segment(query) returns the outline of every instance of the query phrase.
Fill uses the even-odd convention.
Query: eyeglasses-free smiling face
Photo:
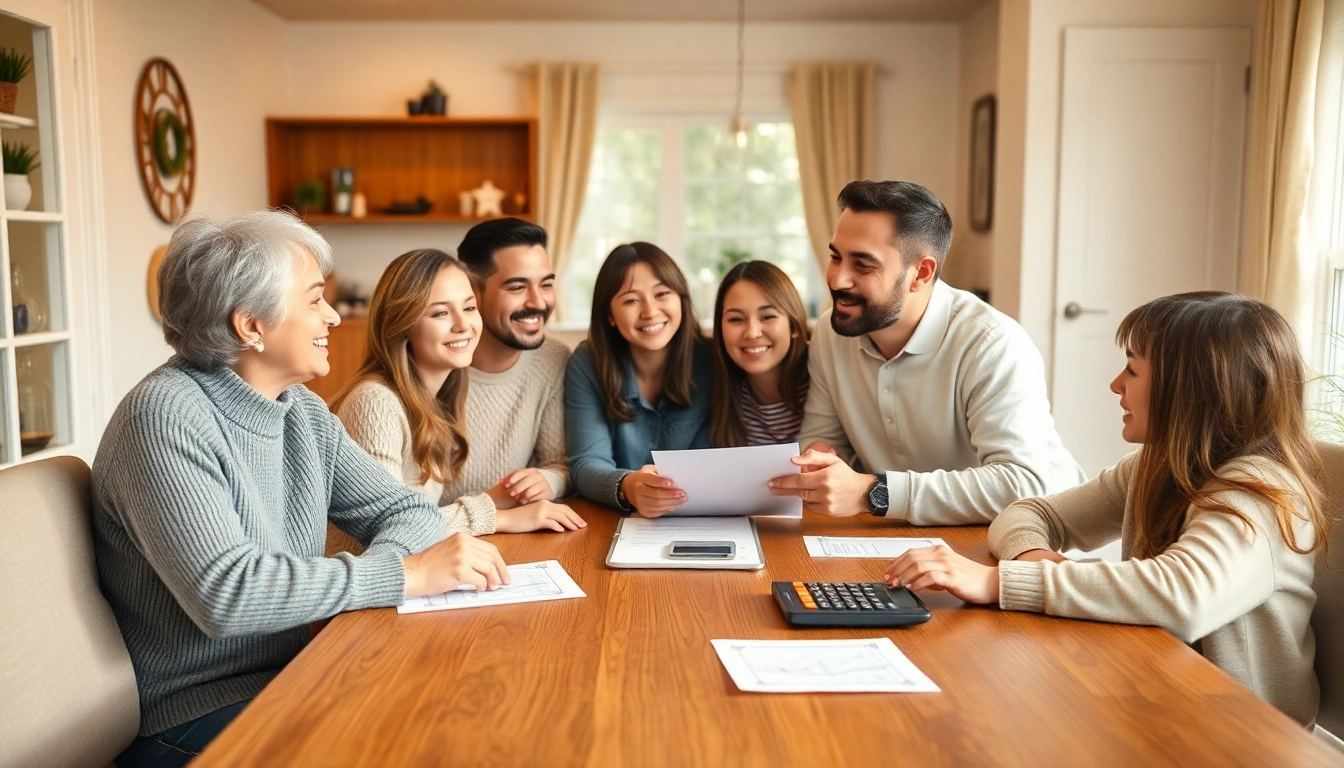
[[[724,296],[722,320],[722,336],[725,349],[730,359],[751,376],[769,372],[781,365],[789,353],[793,340],[788,316],[772,304],[764,289],[750,280],[742,279],[732,285]]]
[[[825,277],[835,305],[830,318],[833,329],[840,335],[854,337],[872,333],[896,323],[903,312],[912,272],[903,262],[902,256],[895,245],[896,231],[895,217],[889,213],[846,210],[841,213],[831,245],[831,256]]]
[[[1123,411],[1122,422],[1122,438],[1129,443],[1140,444],[1146,442],[1148,429],[1151,374],[1151,366],[1147,359],[1136,354],[1126,347],[1126,366],[1111,384],[1110,389],[1120,397],[1120,405]]]
[[[682,322],[681,296],[659,280],[650,266],[643,262],[637,262],[628,271],[625,283],[610,304],[610,323],[633,348],[654,352],[665,349],[676,333]]]
[[[540,347],[544,340],[543,327],[556,306],[555,277],[547,251],[541,245],[520,245],[499,250],[494,256],[495,271],[485,279],[481,292],[481,310],[486,330],[501,343],[513,349],[530,350]]]
[[[340,323],[339,316],[323,297],[325,279],[315,258],[305,251],[295,254],[293,279],[285,295],[285,315],[275,327],[260,329],[265,351],[261,358],[273,372],[272,377],[284,383],[285,387],[327,375],[330,370],[327,345],[330,328]]]
[[[482,321],[469,278],[461,269],[450,267],[441,270],[435,278],[424,313],[412,329],[409,340],[411,358],[423,373],[441,372],[469,367],[482,330]]]

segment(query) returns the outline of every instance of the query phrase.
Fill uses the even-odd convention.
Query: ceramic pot
[[[17,84],[13,83],[0,83],[0,112],[8,114],[13,114],[16,108]]]
[[[27,174],[4,174],[4,193],[5,209],[13,211],[19,211],[26,210],[32,197],[32,190]]]

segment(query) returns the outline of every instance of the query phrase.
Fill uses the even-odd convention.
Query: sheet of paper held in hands
[[[940,688],[925,675],[886,637],[865,639],[819,640],[738,640],[718,639],[710,640],[721,661],[737,686],[741,691],[775,693],[849,692],[940,692]]]
[[[764,564],[749,517],[663,517],[648,519],[632,515],[621,522],[618,537],[610,553],[609,561],[614,565],[634,566],[694,568],[739,567]],[[669,545],[675,541],[734,541],[737,552],[732,560],[702,561],[673,558],[668,555]]]
[[[772,478],[800,474],[801,468],[789,460],[799,455],[799,443],[777,445],[673,451],[653,451],[652,456],[659,475],[672,480],[686,495],[687,502],[668,514],[678,516],[774,515],[801,517],[803,505],[799,497],[770,495],[768,483]]]
[[[511,584],[489,591],[477,591],[470,588],[451,591],[438,595],[409,598],[396,610],[402,614],[485,606],[587,597],[556,559],[535,563],[508,565]]]
[[[816,558],[870,558],[893,559],[902,555],[912,549],[943,545],[947,543],[941,538],[888,537],[847,537],[803,536],[809,556]]]

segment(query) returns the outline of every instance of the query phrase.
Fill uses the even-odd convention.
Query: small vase
[[[16,211],[26,210],[31,200],[32,190],[27,174],[4,174],[4,194],[5,206],[7,210]]]

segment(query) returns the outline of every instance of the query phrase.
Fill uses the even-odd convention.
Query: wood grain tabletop
[[[1341,756],[1282,713],[1260,700],[1190,648],[1159,629],[1067,620],[967,605],[943,593],[922,593],[933,620],[912,628],[795,630],[787,627],[769,592],[772,580],[880,581],[887,560],[811,559],[801,535],[939,535],[961,553],[989,563],[984,527],[916,529],[866,516],[836,520],[808,514],[803,520],[758,519],[766,566],[762,571],[612,570],[603,564],[619,515],[594,504],[572,501],[590,525],[579,532],[490,536],[510,564],[558,559],[588,596],[581,599],[403,615],[390,608],[353,612],[336,617],[192,766],[535,766],[1200,765],[1317,765],[1342,763]],[[763,694],[739,692],[709,644],[711,640],[881,637],[891,640],[943,690],[933,694]]]

